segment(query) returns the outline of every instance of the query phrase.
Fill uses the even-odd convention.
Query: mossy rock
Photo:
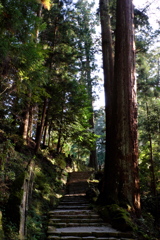
[[[108,206],[109,215],[111,219],[112,226],[119,230],[124,231],[134,231],[137,227],[134,223],[132,219],[131,218],[130,213],[125,209],[121,207],[120,208],[117,204],[113,204]]]
[[[100,214],[102,218],[106,221],[111,223],[112,226],[118,230],[123,231],[135,231],[137,228],[136,224],[133,221],[131,217],[129,212],[125,209],[121,207],[120,207],[116,204],[110,204],[112,205],[107,205],[102,207],[99,206],[97,210]]]

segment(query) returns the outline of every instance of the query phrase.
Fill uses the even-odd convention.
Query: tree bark
[[[133,7],[132,0],[117,0],[116,31],[115,54],[115,59],[114,78],[113,85],[107,86],[111,89],[110,96],[108,92],[106,103],[109,105],[109,112],[107,117],[111,117],[110,127],[109,133],[109,149],[110,153],[107,156],[105,168],[105,188],[106,202],[111,203],[117,203],[123,206],[130,205],[133,211],[139,216],[140,210],[139,178],[138,175],[138,151],[137,128],[137,109],[136,90],[135,67],[135,51],[134,40],[133,17]],[[112,104],[109,104],[110,100]]]
[[[91,76],[90,59],[90,45],[89,47],[87,43],[85,43],[85,47],[86,63],[86,77],[87,81],[88,95],[89,100],[90,104],[90,111],[91,115],[89,121],[90,127],[92,131],[94,128],[94,117],[93,104],[92,97],[93,99],[92,92],[92,81]],[[93,149],[90,150],[89,165],[89,167],[91,167],[95,169],[96,171],[97,169],[97,165],[96,148],[96,144]]]
[[[113,159],[115,160],[117,173],[117,177],[115,185],[116,187],[116,194],[119,202],[123,202],[127,203],[138,213],[140,209],[139,179],[138,174],[138,150],[137,127],[137,107],[136,90],[135,67],[135,47],[134,43],[133,14],[133,7],[132,0],[117,0],[116,34],[115,61],[115,80],[114,85],[115,93],[113,109],[114,116],[113,121],[113,126],[114,140],[115,145],[113,155]]]
[[[62,130],[62,123],[60,123],[60,127],[58,133],[58,137],[57,148],[56,152],[57,150],[57,153],[60,153],[61,151],[61,144]]]
[[[149,142],[150,156],[150,167],[151,183],[151,193],[154,194],[152,195],[156,197],[157,194],[156,185],[155,169],[154,164],[153,153],[152,138],[151,132],[149,129],[148,138]],[[147,102],[146,103],[146,107],[147,119],[149,123],[149,108]]]
[[[32,137],[33,123],[33,106],[30,106],[29,113],[29,119],[28,132],[28,137],[31,138]]]
[[[58,136],[57,149],[56,148],[57,153],[60,153],[61,151],[61,139],[63,134],[62,133],[63,119],[63,107],[62,105],[61,119],[60,120],[59,127]]]
[[[32,159],[28,166],[26,171],[25,174],[24,180],[22,188],[23,190],[23,194],[20,206],[19,205],[20,215],[20,219],[19,230],[20,240],[24,240],[26,235],[27,235],[27,228],[26,223],[29,206],[30,200],[32,196],[33,183],[34,177],[34,172],[35,164],[33,160]]]
[[[49,117],[49,107],[50,105],[48,101],[48,107],[46,112],[46,116],[44,125],[44,129],[43,142],[44,147],[46,144],[47,135],[47,131],[49,127],[48,125],[49,125],[48,121]]]
[[[47,107],[47,99],[45,99],[44,102],[42,114],[41,118],[41,122],[40,125],[37,126],[36,141],[36,143],[35,152],[39,152],[37,151],[39,150],[42,137],[43,130],[44,126],[46,113]]]
[[[112,47],[112,44],[111,27],[109,11],[109,1],[107,0],[100,0],[100,15],[101,25],[102,45],[103,63],[104,79],[105,101],[106,124],[106,146],[105,161],[104,176],[104,180],[100,196],[100,201],[105,203],[106,201],[109,189],[108,188],[110,180],[110,178],[108,182],[107,174],[108,176],[108,172],[112,172],[112,168],[115,166],[112,163],[112,156],[111,154],[112,144],[110,140],[112,136],[111,126],[112,118],[112,106],[113,92],[114,70],[113,45]]]
[[[29,108],[27,108],[27,111],[26,109],[24,116],[25,114],[23,121],[23,137],[22,135],[24,142],[25,140],[25,144],[27,144],[28,134],[29,120]]]

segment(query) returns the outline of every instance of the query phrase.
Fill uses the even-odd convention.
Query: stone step
[[[90,178],[90,177],[92,173],[93,172],[84,172],[80,171],[82,172],[73,172],[69,174],[69,181],[73,180],[77,180],[77,178],[80,182],[80,180],[84,180]]]
[[[61,201],[59,205],[76,205],[89,204],[87,201]]]
[[[76,206],[80,206],[89,205],[89,203],[85,202],[80,201],[82,202],[77,202],[71,201],[73,202],[61,202],[59,205],[59,206],[64,205],[69,206],[71,205],[74,206],[72,205]]]
[[[72,194],[79,193],[83,194],[81,193],[86,193],[86,192],[88,188],[88,183],[87,181],[90,177],[92,173],[93,172],[73,172],[69,174],[68,181],[66,187],[66,192]]]
[[[76,187],[80,188],[84,186],[87,186],[88,184],[88,182],[87,181],[83,181],[79,182],[78,180],[74,180],[74,181],[68,183],[68,185],[73,186],[71,187]]]
[[[76,192],[78,193],[66,193],[65,197],[62,199],[61,198],[61,202],[77,202],[84,203],[88,203],[88,199],[86,197],[86,193],[80,193]],[[69,196],[66,196],[67,195]],[[78,195],[80,196],[77,196]]]
[[[66,220],[64,221],[73,221],[71,220],[76,221],[78,219],[80,221],[84,221],[82,220],[87,221],[85,220],[92,221],[97,221],[102,220],[99,216],[95,214],[93,215],[83,215],[85,214],[81,215],[71,215],[65,214],[63,215],[54,215],[50,216],[50,220],[60,221],[64,219]]]
[[[70,195],[66,196],[61,200],[64,201],[70,201],[70,202],[75,201],[82,202],[80,201],[85,202],[87,201],[87,200],[85,196],[77,196],[71,195],[69,196]]]
[[[130,238],[123,238],[107,237],[103,237],[101,238],[102,237],[98,238],[100,237],[97,238],[93,236],[84,237],[68,236],[63,236],[63,238],[62,238],[59,236],[51,236],[47,239],[60,240],[134,240]]]
[[[63,199],[62,198],[61,203],[88,203],[88,202],[84,197],[84,199],[76,197],[67,197]]]
[[[87,191],[88,190],[88,186],[86,187],[76,189],[78,188],[72,188],[66,189],[66,193],[67,192],[71,194],[75,194],[78,193],[85,194]]]
[[[68,194],[64,196],[61,200],[61,202],[78,202],[82,203],[87,202],[88,204],[88,201],[85,196],[86,195],[81,195],[83,196],[79,195],[75,194],[76,195]]]
[[[52,225],[59,223],[65,223],[63,222],[68,223],[88,223],[86,224],[91,223],[96,223],[94,224],[103,223],[103,220],[99,218],[92,219],[92,218],[85,219],[81,218],[82,219],[73,218],[71,219],[67,218],[69,219],[65,218],[60,218],[62,219],[56,218],[58,219],[54,218],[53,220],[53,218],[49,220],[49,225],[53,224]]]
[[[91,236],[94,237],[98,238],[107,237],[113,237],[121,239],[122,238],[132,238],[132,234],[127,232],[120,232],[114,229],[109,226],[91,227],[78,227],[60,228],[54,228],[56,227],[49,226],[48,229],[48,234],[52,235],[61,237],[61,238],[65,236],[85,237]]]
[[[90,222],[86,223],[88,222],[81,223],[83,222],[80,223],[78,222],[76,223],[77,222],[72,222],[68,223],[64,222],[60,223],[61,222],[53,223],[53,225],[50,221],[49,226],[49,227],[53,226],[57,228],[61,228],[74,227],[87,227],[91,226],[94,227],[98,227],[102,226],[102,222],[97,223],[99,222],[92,223]]]
[[[61,206],[65,206],[63,205],[72,206],[78,207],[76,206],[81,206],[90,205],[86,202],[62,202],[58,205]]]
[[[89,205],[81,206],[76,206],[72,205],[74,206],[68,205],[59,205],[57,208],[57,210],[85,210],[90,209],[90,206]]]
[[[71,201],[73,202],[65,201],[61,201],[59,205],[59,206],[63,205],[67,205],[67,206],[71,205],[78,206],[76,205],[80,206],[79,205],[83,206],[87,204],[88,206],[88,204],[89,203],[85,202],[80,201],[82,202],[77,202]]]
[[[80,221],[75,221],[73,220],[69,221],[65,221],[65,219],[60,221],[57,221],[50,219],[49,224],[49,226],[60,227],[66,227],[73,226],[71,227],[86,226],[101,226],[106,224],[100,219],[101,220],[91,221],[91,219],[87,220],[86,218],[83,222],[82,220]]]
[[[85,187],[83,186],[88,187],[88,183],[86,182],[81,183],[83,184],[79,184],[79,182],[74,182],[76,183],[70,183],[66,186],[70,186],[68,187],[73,188],[77,190],[78,190],[82,188],[83,188]]]
[[[86,217],[87,216],[99,216],[92,210],[88,210],[90,209],[85,210],[79,209],[80,210],[75,209],[77,210],[74,209],[70,210],[72,209],[68,209],[66,210],[58,210],[50,211],[49,214],[50,217],[54,216],[52,217],[58,216],[58,217],[62,216],[66,216],[66,215],[70,216],[70,215],[78,217],[82,215]]]

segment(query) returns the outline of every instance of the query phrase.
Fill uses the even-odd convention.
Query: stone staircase
[[[116,239],[123,240],[129,240],[133,239],[131,233],[120,232],[113,228],[108,224],[103,221],[97,213],[93,210],[85,197],[85,193],[88,187],[87,179],[90,177],[91,173],[78,172],[76,173],[72,173],[70,174],[66,190],[66,194],[63,199],[55,210],[49,212],[48,238],[48,239],[59,240],[118,240]]]
[[[71,172],[73,173],[69,173],[68,180],[66,188],[66,193],[71,194],[85,194],[89,186],[88,187],[88,183],[87,181],[90,177],[92,173],[93,172]]]

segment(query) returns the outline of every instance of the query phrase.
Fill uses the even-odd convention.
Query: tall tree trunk
[[[85,46],[86,62],[86,76],[87,82],[88,94],[90,105],[90,111],[91,115],[89,121],[90,126],[93,131],[94,128],[94,117],[93,104],[92,97],[93,99],[92,92],[92,81],[91,76],[90,59],[90,46],[86,46],[88,45],[86,42]],[[89,165],[89,167],[91,167],[95,169],[96,171],[97,169],[97,165],[96,148],[96,143],[94,147],[94,148],[90,150]]]
[[[35,163],[33,160],[31,160],[25,172],[25,175],[23,185],[22,187],[23,191],[21,202],[20,207],[19,205],[20,216],[19,233],[20,240],[24,240],[26,238],[27,234],[27,227],[26,223],[29,206],[29,205],[31,202],[33,186],[34,175]]]
[[[38,124],[37,128],[36,139],[36,143],[35,152],[37,152],[39,150],[42,137],[43,130],[44,126],[45,119],[47,107],[47,99],[45,99],[44,102],[42,114],[41,118],[41,122],[40,124],[36,123]]]
[[[58,138],[57,149],[57,153],[60,153],[61,148],[61,144],[62,130],[62,124],[60,124],[60,128],[58,134]]]
[[[44,125],[44,129],[43,142],[44,147],[46,144],[47,132],[48,128],[48,124],[49,112],[49,104],[48,102],[48,107],[46,112],[46,116]]]
[[[97,162],[96,147],[96,143],[93,148],[90,152],[89,162],[88,166],[94,168],[96,170],[98,169]],[[92,113],[89,121],[91,128],[94,129],[94,118],[93,107],[91,104],[91,113]]]
[[[151,134],[149,132],[149,140],[150,156],[150,166],[151,182],[151,193],[154,195],[152,196],[156,196],[157,195],[156,186],[156,182],[155,171],[154,164],[153,153],[152,138]]]
[[[156,186],[155,170],[154,164],[153,153],[152,138],[151,132],[149,129],[148,138],[149,142],[150,158],[150,167],[151,183],[151,193],[154,195],[152,196],[156,196],[157,195]],[[149,108],[146,100],[146,107],[147,119],[149,123]]]
[[[104,79],[105,101],[106,123],[106,154],[105,159],[104,178],[104,182],[101,191],[100,197],[100,201],[105,203],[108,193],[108,188],[109,182],[107,176],[108,172],[112,171],[113,166],[111,162],[110,163],[112,156],[111,154],[112,144],[110,140],[112,136],[111,126],[112,118],[112,107],[113,91],[114,69],[113,47],[112,46],[111,25],[110,21],[109,8],[109,1],[107,0],[100,0],[100,15],[101,25],[102,43],[103,63]],[[111,178],[110,181],[112,181]]]
[[[48,147],[50,147],[51,137],[51,124],[49,124],[48,131]]]
[[[26,103],[26,109],[23,115],[23,131],[22,135],[23,139],[26,144],[28,143],[28,138],[30,137],[32,129],[32,113],[31,98],[31,93],[29,92],[27,96]]]
[[[28,134],[29,120],[29,107],[27,107],[27,109],[24,114],[23,123],[23,135],[22,136],[25,143],[26,144],[27,144]]]
[[[29,113],[29,119],[28,132],[28,137],[31,138],[32,136],[33,122],[33,106],[30,106]]]
[[[137,127],[137,106],[136,91],[135,66],[135,47],[134,43],[133,14],[133,7],[132,0],[117,0],[116,35],[115,58],[115,78],[114,87],[115,91],[113,107],[113,124],[112,126],[114,135],[113,137],[114,141],[111,143],[115,144],[113,148],[113,158],[116,165],[116,170],[115,189],[114,194],[116,194],[116,197],[119,202],[128,204],[138,213],[140,209],[139,179],[138,174],[138,150]]]
[[[138,165],[138,151],[137,128],[137,111],[136,90],[135,67],[135,49],[134,42],[133,19],[133,7],[132,0],[117,0],[116,30],[115,57],[115,63],[113,88],[111,86],[111,92],[113,91],[113,96],[108,99],[112,101],[111,121],[110,123],[111,129],[111,133],[109,130],[110,143],[108,159],[106,159],[105,172],[106,202],[111,203],[115,202],[121,205],[130,205],[137,215],[140,213],[140,199],[139,188]]]
[[[63,134],[63,126],[64,112],[65,97],[66,92],[65,91],[64,89],[61,100],[61,110],[59,124],[58,138],[57,149],[57,153],[60,153],[62,148],[61,147],[61,142]]]
[[[46,144],[47,130],[47,124],[45,122],[44,126],[44,130],[43,141],[43,146],[47,145]]]
[[[61,151],[61,144],[62,132],[63,118],[63,104],[62,106],[61,119],[60,120],[59,127],[58,136],[57,149],[57,153],[60,153]]]

